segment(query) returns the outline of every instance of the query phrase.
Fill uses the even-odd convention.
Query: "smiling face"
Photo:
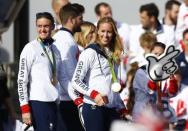
[[[53,24],[49,19],[45,18],[42,17],[42,18],[37,19],[36,23],[37,31],[39,38],[43,40],[46,39],[50,38],[51,36],[51,32],[53,29]]]
[[[101,23],[98,28],[98,38],[101,45],[102,46],[104,47],[109,46],[110,42],[111,43],[113,37],[113,33],[114,34],[112,25],[109,23]]]

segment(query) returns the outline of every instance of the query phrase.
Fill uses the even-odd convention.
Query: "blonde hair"
[[[93,32],[94,34],[94,38],[96,34],[96,27],[93,23],[86,21],[84,21],[81,25],[81,32],[76,32],[74,35],[75,40],[77,43],[79,45],[85,48],[89,43],[90,45],[91,40],[87,39],[88,35],[93,31],[95,32]],[[94,43],[95,39],[95,37],[93,41]]]
[[[109,23],[112,27],[113,31],[113,36],[112,41],[109,46],[110,51],[113,52],[113,57],[115,57],[117,63],[121,62],[120,61],[120,57],[123,51],[123,47],[122,42],[117,30],[115,22],[111,17],[103,17],[105,18],[101,18],[98,22],[97,25],[97,29],[99,29],[101,24],[105,23]],[[97,41],[100,45],[100,41],[98,36],[97,39]]]
[[[146,32],[141,35],[139,41],[140,39],[140,45],[142,48],[147,47],[145,48],[151,49],[154,43],[157,42],[156,36],[151,32]]]

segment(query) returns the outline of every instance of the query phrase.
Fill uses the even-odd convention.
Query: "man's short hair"
[[[84,6],[81,5],[77,3],[73,3],[72,6],[74,6],[76,9],[77,7],[77,10],[81,13],[79,14],[83,14],[85,11],[85,10]]]
[[[70,3],[66,5],[61,8],[60,11],[59,16],[62,24],[65,24],[70,17],[74,18],[78,16],[83,13],[84,13],[84,9],[85,10],[83,6],[79,4],[70,4]]]
[[[168,0],[165,5],[165,9],[167,10],[171,10],[173,5],[181,6],[180,5],[182,4],[178,1],[176,0]]]
[[[157,4],[151,3],[143,5],[140,7],[140,13],[143,13],[141,12],[146,11],[148,16],[150,17],[153,16],[157,19],[159,15],[159,10],[157,6],[155,5]]]
[[[100,7],[102,6],[111,8],[109,4],[104,2],[102,2],[98,3],[95,7],[95,11],[96,15],[100,16],[101,12],[100,11]]]
[[[40,12],[36,14],[36,21],[41,18],[45,18],[50,20],[53,26],[54,22],[54,18],[51,13],[47,12]]]

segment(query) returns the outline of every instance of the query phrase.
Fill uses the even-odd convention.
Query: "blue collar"
[[[43,40],[39,38],[42,43],[46,46],[51,45],[54,41],[54,39],[53,38],[45,39]]]
[[[166,24],[163,16],[162,20],[162,24],[165,25]],[[177,23],[176,25],[175,23],[174,28],[174,32],[176,29]]]
[[[153,33],[156,35],[164,32],[163,26],[159,21],[158,19],[157,22],[156,33]],[[146,29],[145,29],[142,27],[145,31],[150,31]]]
[[[74,35],[73,32],[66,28],[62,27],[62,28],[59,29],[61,30],[69,32],[72,36]]]

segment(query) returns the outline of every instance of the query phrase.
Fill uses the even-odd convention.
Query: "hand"
[[[22,116],[23,123],[28,124],[26,125],[31,125],[32,124],[31,119],[31,113],[30,112],[28,113],[23,113]]]
[[[95,97],[95,99],[94,100],[98,106],[102,106],[106,104],[105,102],[107,102],[107,99],[106,101],[100,93]]]
[[[173,46],[169,46],[164,56],[160,58],[157,58],[153,56],[149,56],[145,59],[147,59],[149,63],[148,68],[148,72],[149,76],[153,81],[157,81],[164,80],[170,77],[171,73],[172,74],[176,71],[178,67],[176,63],[174,58],[178,56],[180,52],[179,50],[175,49],[175,47]]]

